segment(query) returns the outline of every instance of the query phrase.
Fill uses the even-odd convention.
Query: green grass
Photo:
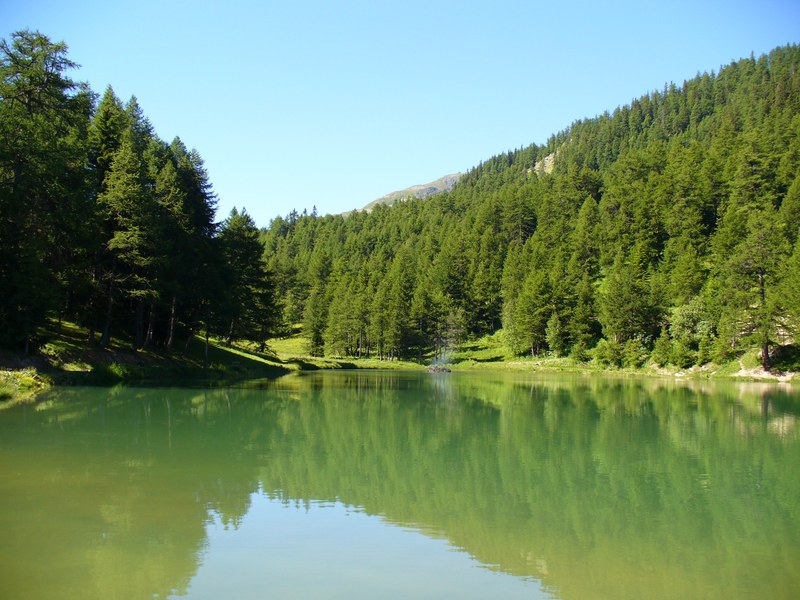
[[[22,402],[30,401],[39,393],[48,388],[51,384],[47,377],[41,375],[34,368],[26,368],[17,370],[0,370],[0,409]]]
[[[206,352],[205,341],[197,336],[187,345],[183,342],[171,352],[156,348],[132,352],[128,340],[115,340],[104,350],[87,342],[88,331],[72,323],[53,323],[39,349],[28,357],[0,353],[0,407],[33,400],[37,394],[54,384],[107,384],[138,381],[161,382],[219,382],[278,377],[291,372],[326,369],[420,369],[434,361],[429,355],[420,362],[347,357],[317,357],[308,355],[308,341],[297,328],[292,336],[270,340],[263,352],[252,342],[236,343],[229,347],[220,340],[211,339],[208,351],[208,368],[204,367]],[[758,349],[750,349],[728,363],[689,369],[659,368],[649,362],[639,369],[605,369],[595,361],[580,362],[568,357],[515,355],[511,352],[501,331],[492,335],[466,342],[447,355],[445,362],[454,370],[481,370],[540,371],[574,373],[615,373],[629,375],[700,377],[732,377],[740,375],[741,369],[756,369],[760,364]],[[800,371],[800,346],[788,346],[780,349],[775,358],[775,373],[792,373]]]
[[[72,323],[59,321],[40,333],[41,346],[29,356],[6,354],[0,355],[0,370],[5,366],[10,368],[0,371],[0,402],[4,405],[33,400],[37,394],[52,385],[109,384],[137,382],[202,383],[251,380],[277,377],[296,371],[351,368],[370,369],[422,368],[418,364],[409,362],[310,356],[307,351],[307,342],[299,332],[287,338],[271,340],[263,353],[255,342],[241,342],[228,346],[218,339],[210,339],[206,368],[206,341],[200,337],[178,344],[171,352],[158,348],[148,348],[132,352],[129,340],[115,339],[104,349],[88,342],[89,331]]]
[[[299,369],[298,365],[286,364],[277,358],[236,347],[227,348],[217,340],[212,340],[208,349],[208,368],[204,367],[206,350],[204,339],[193,338],[187,346],[184,341],[170,352],[159,348],[148,348],[133,353],[127,340],[113,339],[106,349],[88,342],[88,331],[72,323],[59,322],[40,333],[41,345],[28,356],[3,353],[0,357],[0,368],[9,367],[0,372],[0,403],[31,401],[37,394],[53,384],[107,384],[136,381],[169,382],[238,380],[280,376]]]
[[[418,369],[422,368],[420,364],[411,361],[397,360],[388,361],[375,358],[335,357],[319,357],[311,356],[308,352],[308,339],[299,332],[287,337],[270,339],[268,346],[273,355],[286,364],[295,365],[301,370],[354,368],[361,369]]]

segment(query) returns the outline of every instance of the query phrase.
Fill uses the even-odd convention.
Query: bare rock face
[[[431,373],[450,373],[451,369],[443,365],[433,365],[428,368],[428,372]]]

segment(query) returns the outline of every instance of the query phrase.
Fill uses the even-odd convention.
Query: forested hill
[[[746,347],[761,347],[765,367],[780,349],[796,343],[800,313],[800,48],[790,45],[646,95],[610,113],[575,123],[546,142],[491,158],[461,177],[451,192],[341,216],[287,215],[260,232],[246,212],[234,210],[222,223],[215,222],[216,197],[200,154],[176,140],[160,140],[135,97],[123,103],[110,87],[101,95],[67,76],[77,67],[68,58],[66,44],[23,30],[0,42],[0,346],[25,351],[47,340],[49,323],[65,318],[85,327],[91,341],[106,347],[113,336],[134,348],[183,346],[197,334],[264,342],[277,331],[302,323],[314,353],[432,360],[464,340],[494,333],[516,353],[566,355],[607,364],[638,365],[649,359],[682,367],[732,359]]]
[[[601,363],[638,365],[649,358],[683,367],[731,358],[748,345],[762,347],[765,367],[780,346],[794,342],[800,323],[800,49],[794,44],[698,76],[680,86],[670,85],[596,118],[578,121],[540,146],[534,145],[489,159],[464,175],[452,191],[421,201],[415,200],[343,216],[290,215],[276,219],[262,233],[266,260],[275,280],[286,323],[303,322],[314,352],[341,355],[433,357],[459,340],[502,331],[515,353],[551,353],[584,359],[593,354]]]

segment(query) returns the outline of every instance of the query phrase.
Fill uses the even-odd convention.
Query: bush
[[[649,356],[649,351],[648,349],[640,338],[635,338],[627,341],[624,346],[623,351],[623,361],[626,367],[633,368],[640,368],[647,360]]]
[[[800,344],[793,344],[795,345],[779,346],[775,349],[772,358],[772,369],[778,371],[800,371]]]
[[[701,366],[711,361],[714,341],[714,338],[710,335],[703,335],[699,342],[696,359],[696,364]]]
[[[93,378],[102,381],[127,380],[141,378],[143,374],[140,368],[122,363],[113,362],[99,367],[93,371]]]
[[[672,349],[672,343],[666,328],[662,328],[660,336],[656,341],[652,354],[653,361],[660,366],[666,366],[669,362]]]
[[[594,358],[601,366],[606,367],[612,366],[618,368],[622,366],[623,362],[623,350],[621,344],[613,340],[601,339],[598,343],[594,350]]]
[[[680,368],[688,368],[695,364],[696,358],[696,353],[682,340],[675,340],[672,345],[672,350],[670,356],[670,362]]]
[[[578,341],[572,348],[570,353],[570,357],[577,362],[585,363],[589,361],[590,357],[587,346],[583,341]]]

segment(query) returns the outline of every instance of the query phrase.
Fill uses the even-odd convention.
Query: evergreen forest
[[[549,140],[490,158],[467,172],[450,192],[339,216],[291,212],[260,230],[244,209],[215,222],[216,198],[201,156],[178,140],[161,141],[134,97],[123,103],[110,86],[101,96],[67,76],[74,67],[65,45],[25,30],[0,45],[0,337],[1,345],[26,351],[43,337],[49,320],[65,318],[81,324],[101,347],[114,335],[129,339],[133,350],[152,345],[169,349],[198,335],[260,343],[301,326],[313,355],[430,361],[445,357],[460,343],[492,334],[518,355],[569,356],[610,366],[641,366],[647,361],[681,368],[731,360],[749,347],[759,347],[764,368],[798,337],[800,317],[800,48],[793,44],[701,74],[681,85],[669,84],[602,115],[576,121]]]
[[[264,341],[273,333],[278,315],[272,295],[274,287],[263,260],[258,228],[247,212],[234,210],[221,224],[214,221],[217,201],[201,155],[177,138],[168,143],[157,136],[135,97],[123,103],[109,86],[101,97],[67,76],[76,66],[68,57],[66,44],[53,42],[39,32],[21,31],[0,43],[0,324],[0,345],[26,353],[46,335],[49,319],[69,319],[87,327],[90,341],[106,348],[112,336],[129,339],[132,351],[155,345],[169,350],[199,334]]]
[[[302,322],[313,352],[347,356],[440,357],[461,340],[499,333],[515,353],[569,355],[582,361],[592,356],[605,366],[640,366],[647,360],[683,367],[734,358],[744,347],[759,346],[765,369],[778,349],[796,339],[800,319],[800,49],[792,44],[700,75],[678,87],[673,83],[595,118],[577,121],[541,146],[533,145],[491,158],[469,171],[451,191],[425,200],[414,199],[345,216],[290,215],[274,220],[262,236],[286,322]]]

